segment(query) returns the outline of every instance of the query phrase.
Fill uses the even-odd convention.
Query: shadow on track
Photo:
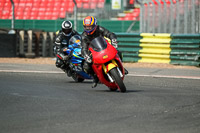
[[[116,91],[104,90],[96,90],[94,91],[101,92],[107,92],[118,93],[122,93],[118,90]],[[130,93],[143,92],[143,90],[128,90],[124,93]]]

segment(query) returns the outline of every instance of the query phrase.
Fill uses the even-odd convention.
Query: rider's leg
[[[71,74],[71,71],[69,67],[69,64],[64,63],[64,61],[59,58],[56,58],[56,64],[55,62],[56,66],[57,67],[61,69],[66,73],[67,73],[67,74],[70,78]]]
[[[57,57],[56,60],[56,64],[55,62],[56,67],[61,68],[61,69],[65,67],[65,65],[63,61]]]
[[[89,74],[94,78],[93,81],[92,88],[96,87],[99,81],[98,77],[97,76],[94,72],[92,68],[92,64],[90,63],[84,62],[83,67],[84,71]]]

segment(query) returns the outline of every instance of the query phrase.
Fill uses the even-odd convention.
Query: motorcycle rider
[[[111,40],[111,44],[117,49],[118,45],[117,44],[117,37],[116,35],[105,28],[99,25],[97,25],[97,19],[95,17],[91,16],[87,16],[83,21],[83,25],[84,31],[81,36],[82,36],[82,55],[86,61],[83,66],[84,70],[88,73],[92,75],[94,78],[94,79],[93,83],[92,88],[96,87],[99,80],[98,79],[98,78],[94,72],[91,66],[92,64],[92,60],[89,52],[88,47],[91,41],[95,38],[100,36],[108,38]],[[121,59],[121,54],[118,50],[118,54],[120,57]],[[128,74],[128,72],[125,68],[125,74]]]
[[[56,64],[55,62],[56,67],[60,68],[65,72],[66,72],[68,76],[71,76],[71,69],[70,71],[69,66],[64,63],[64,61],[67,62],[69,58],[68,59],[68,55],[67,55],[63,52],[63,48],[67,48],[68,47],[70,38],[75,35],[80,35],[77,31],[73,30],[72,29],[73,25],[72,25],[71,21],[66,20],[64,21],[63,21],[61,25],[61,29],[56,37],[55,41],[54,52],[55,56],[56,54]]]

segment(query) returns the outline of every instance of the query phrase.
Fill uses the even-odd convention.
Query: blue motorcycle
[[[78,35],[74,35],[76,36],[72,36],[69,41],[69,45],[67,49],[66,47],[63,51],[67,54],[69,59],[68,58],[69,67],[71,71],[72,77],[75,81],[76,82],[82,82],[86,79],[92,79],[92,77],[86,73],[83,69],[84,58],[81,55],[81,37]]]

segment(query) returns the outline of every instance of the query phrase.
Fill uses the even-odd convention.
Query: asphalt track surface
[[[87,80],[82,83],[76,83],[53,65],[10,64],[0,64],[0,133],[200,133],[200,69],[173,69],[151,68],[128,68],[130,74],[126,76],[124,82],[127,88],[127,93],[114,92],[110,92],[105,85],[100,84],[95,88],[91,88],[91,81]]]

